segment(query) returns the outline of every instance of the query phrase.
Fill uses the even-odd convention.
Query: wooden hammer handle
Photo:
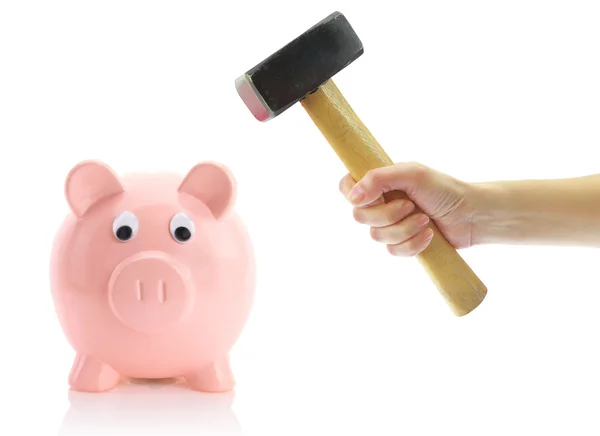
[[[301,101],[303,107],[356,181],[362,179],[367,172],[373,169],[395,164],[390,158],[355,113],[332,80],[331,79]],[[483,300],[488,292],[486,287],[452,246],[448,242],[432,220],[428,226],[434,231],[434,235],[428,247],[416,256],[456,316],[463,316],[475,309]],[[405,193],[398,191],[393,191],[383,195],[386,201],[407,197]],[[414,214],[420,210],[416,208]]]

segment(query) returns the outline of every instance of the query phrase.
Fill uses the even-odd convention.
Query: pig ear
[[[97,161],[83,161],[74,167],[67,176],[65,184],[65,195],[70,208],[77,217],[81,217],[95,204],[104,199],[125,191],[118,177],[109,166]]]
[[[227,215],[234,205],[236,198],[236,182],[232,174],[226,166],[213,162],[204,162],[196,165],[190,170],[179,186],[179,192],[185,193],[193,196],[205,204],[210,210],[216,219],[220,219]]]

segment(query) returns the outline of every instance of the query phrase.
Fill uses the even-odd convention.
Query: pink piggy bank
[[[66,177],[65,196],[72,213],[67,216],[55,239],[51,259],[51,289],[58,320],[76,355],[69,377],[72,390],[91,392],[109,391],[124,378],[150,379],[183,377],[192,389],[205,392],[221,392],[233,390],[235,383],[229,364],[229,353],[244,328],[252,306],[255,288],[255,261],[250,238],[241,220],[233,211],[236,194],[235,180],[227,168],[217,163],[206,162],[195,165],[185,177],[168,174],[135,174],[120,178],[105,163],[86,161],[75,166]]]

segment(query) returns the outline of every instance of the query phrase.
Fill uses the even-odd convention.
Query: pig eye
[[[113,223],[113,232],[117,239],[123,242],[127,241],[134,237],[138,230],[138,220],[136,216],[132,213],[126,210],[116,217]]]
[[[176,241],[184,243],[190,240],[194,232],[194,223],[185,213],[179,213],[171,219],[170,226],[170,230],[171,234]]]

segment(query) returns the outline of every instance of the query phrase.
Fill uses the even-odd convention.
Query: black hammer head
[[[278,115],[316,89],[364,53],[362,43],[343,14],[334,12],[237,79],[235,83],[239,95],[253,115],[260,121],[266,121]]]

